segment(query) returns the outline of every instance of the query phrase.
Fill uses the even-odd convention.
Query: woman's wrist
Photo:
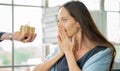
[[[64,52],[60,51],[58,54],[61,56],[65,55],[64,54]]]
[[[73,54],[73,51],[72,50],[70,51],[65,52],[65,55],[68,56],[71,54]]]

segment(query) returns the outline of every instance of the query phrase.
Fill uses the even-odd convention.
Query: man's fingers
[[[30,42],[32,39],[32,35],[30,34],[25,38],[27,39],[23,39],[24,44],[26,42]]]
[[[34,34],[32,38],[31,42],[36,38],[37,34]]]

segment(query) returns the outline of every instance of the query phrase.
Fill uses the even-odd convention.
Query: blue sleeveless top
[[[108,47],[104,46],[97,46],[85,54],[82,58],[77,61],[78,66],[82,69],[82,68],[87,60],[91,57],[98,52],[106,49]],[[57,63],[57,71],[69,71],[67,61],[65,56],[63,56]]]

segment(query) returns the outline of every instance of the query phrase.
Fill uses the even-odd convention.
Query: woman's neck
[[[75,36],[75,50],[78,49],[76,50],[86,49],[84,48],[90,49],[94,48],[96,45],[96,44],[89,40],[88,40],[86,36],[85,35],[83,39],[83,37],[81,33],[82,32],[77,32]]]
[[[74,52],[73,50],[74,54],[76,61],[78,60],[85,55],[85,54],[96,46],[93,42],[89,41],[85,36],[84,38],[79,36],[81,34],[77,35],[76,34],[75,41],[75,45],[74,50],[73,48]],[[83,40],[84,40],[84,41],[83,42]]]

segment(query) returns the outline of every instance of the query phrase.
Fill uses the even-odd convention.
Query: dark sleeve
[[[2,41],[1,38],[1,36],[6,32],[0,32],[0,43]]]

